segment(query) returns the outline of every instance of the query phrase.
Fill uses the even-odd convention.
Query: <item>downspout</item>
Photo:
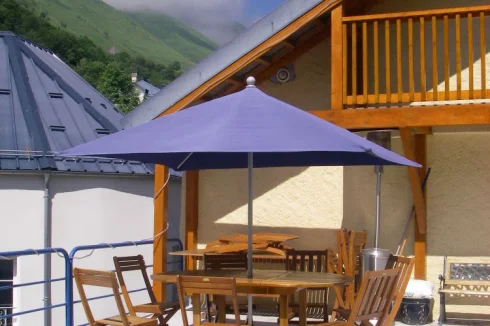
[[[44,285],[43,298],[45,310],[44,311],[44,326],[52,326],[52,315],[50,307],[51,305],[51,254],[44,254]],[[52,239],[52,226],[51,205],[51,201],[49,189],[50,174],[46,173],[44,176],[44,248],[50,248],[52,245],[51,241]]]

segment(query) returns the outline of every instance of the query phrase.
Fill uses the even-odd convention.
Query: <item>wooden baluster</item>
[[[363,22],[362,25],[362,29],[363,51],[363,102],[366,105],[368,101],[368,63],[367,59],[368,57],[367,36],[367,22]]]
[[[414,101],[414,68],[413,41],[413,19],[409,17],[408,24],[408,41],[409,63],[409,101]]]
[[[460,38],[460,15],[456,13],[455,21],[456,31],[455,29],[456,36],[455,34],[456,42],[456,64],[457,84],[457,100],[461,100],[461,59]]]
[[[486,60],[485,37],[485,23],[484,25],[485,18],[485,14],[484,12],[480,12],[480,47],[481,69],[481,90],[482,94],[481,96],[482,98],[486,98],[486,63],[485,65]]]
[[[422,101],[426,101],[426,77],[425,56],[425,22],[424,17],[420,17],[420,78],[421,86],[420,84],[421,90],[421,99]]]
[[[391,75],[390,66],[390,32],[389,27],[390,29],[390,24],[389,20],[386,20],[385,23],[385,65],[386,87],[386,95],[387,103],[391,103],[391,83],[390,79]]]
[[[444,15],[444,67],[445,89],[445,100],[450,100],[449,95],[450,90],[449,71],[449,35],[448,37],[449,30],[448,15]]]
[[[398,98],[397,102],[402,102],[402,95],[403,91],[402,82],[402,49],[401,28],[401,19],[397,19],[396,23],[397,37],[397,84]]]
[[[353,105],[356,106],[357,102],[357,41],[356,24],[355,22],[351,24],[352,28],[352,51],[351,49],[352,55],[352,91]]]
[[[437,61],[438,63],[437,56],[437,23],[436,16],[432,16],[432,68],[433,90],[433,100],[436,101],[438,100],[438,72]]]
[[[375,103],[379,103],[379,62],[379,54],[378,33],[378,21],[374,21],[373,30],[374,52],[374,79]]]
[[[343,40],[342,44],[343,50],[343,55],[342,53],[343,58],[342,62],[343,66],[342,72],[343,70],[342,76],[343,74],[342,80],[343,86],[342,84],[343,94],[343,103],[346,104],[347,102],[347,82],[348,84],[347,75],[347,63],[348,59],[347,46],[347,27],[345,23],[344,22],[342,26]]]
[[[473,63],[473,20],[472,13],[468,13],[468,51],[469,83],[469,97],[470,99],[474,99],[474,73],[473,68],[474,70]]]

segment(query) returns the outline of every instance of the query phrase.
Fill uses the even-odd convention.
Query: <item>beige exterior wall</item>
[[[375,176],[373,167],[312,167],[308,168],[275,168],[254,170],[254,223],[256,232],[283,232],[298,234],[301,238],[290,243],[296,248],[305,249],[336,248],[335,233],[338,228],[367,229],[369,237],[367,247],[374,247],[375,211]],[[438,275],[442,273],[444,255],[465,256],[487,256],[490,251],[490,241],[487,234],[490,229],[490,135],[488,130],[477,132],[437,132],[428,138],[428,162],[432,172],[428,185],[428,238],[427,279],[435,285],[434,319],[439,317]],[[199,189],[199,223],[198,242],[201,247],[219,236],[238,232],[246,233],[247,209],[247,179],[245,170],[210,170],[200,172]],[[330,108],[330,43],[325,41],[298,59],[294,64],[296,80],[285,84],[275,84],[268,81],[259,86],[266,93],[305,110],[321,110]],[[382,177],[382,221],[380,246],[396,251],[404,226],[412,208],[412,197],[407,169],[402,167],[385,167]],[[404,10],[429,9],[435,2],[418,0],[406,1],[388,2],[382,7],[374,7],[373,12],[390,12]],[[397,134],[393,132],[392,150],[401,153],[401,143]],[[413,228],[410,232],[405,254],[413,255]],[[486,307],[457,308],[461,311],[490,312],[488,302]],[[479,72],[479,57],[475,54],[475,77]],[[469,6],[467,2],[450,1],[453,6]],[[440,0],[435,7],[441,7],[448,2]],[[456,308],[448,304],[448,312]],[[484,1],[472,1],[476,6]],[[427,85],[432,84],[429,74]],[[427,70],[432,68],[427,60]]]

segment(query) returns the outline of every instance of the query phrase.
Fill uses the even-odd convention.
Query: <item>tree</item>
[[[124,113],[128,113],[138,105],[139,101],[129,75],[121,67],[118,63],[114,62],[109,64],[101,75],[97,84],[97,89],[107,98],[114,103],[117,108]]]

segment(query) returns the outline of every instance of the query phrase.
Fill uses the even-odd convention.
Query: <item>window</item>
[[[5,319],[1,317],[2,315],[11,314],[13,305],[13,289],[0,289],[0,322],[0,326],[11,326],[12,322],[11,318]],[[0,259],[0,288],[6,286],[13,286],[14,270],[14,260],[4,260]]]

